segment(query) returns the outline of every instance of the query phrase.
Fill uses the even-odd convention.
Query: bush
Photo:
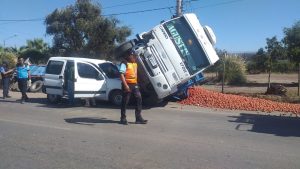
[[[1,52],[0,55],[0,64],[1,64],[5,61],[7,61],[9,65],[9,68],[11,68],[15,67],[16,63],[17,57],[16,55],[10,52]]]
[[[297,68],[296,63],[293,63],[288,60],[280,60],[276,62],[273,62],[272,65],[272,72],[282,73],[286,73],[295,72],[297,71]]]
[[[247,81],[245,74],[246,70],[246,66],[245,62],[241,57],[231,56],[226,58],[225,59],[225,82],[231,85],[241,85],[246,83]],[[220,64],[218,68],[219,80],[222,80],[223,72],[223,64]],[[223,63],[224,59],[225,58],[222,58],[221,63]]]

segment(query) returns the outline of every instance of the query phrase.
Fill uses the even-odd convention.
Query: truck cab
[[[165,21],[156,26],[152,30],[137,35],[137,38],[120,46],[119,50],[129,48],[134,51],[135,51],[138,56],[138,61],[140,73],[139,78],[142,79],[140,84],[143,92],[150,95],[154,93],[157,99],[162,99],[178,91],[181,87],[183,85],[192,78],[219,60],[219,58],[213,46],[216,42],[216,38],[211,28],[207,26],[202,26],[194,13],[189,13],[182,16]]]

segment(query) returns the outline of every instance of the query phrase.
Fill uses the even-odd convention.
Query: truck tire
[[[53,104],[57,103],[61,101],[61,96],[57,95],[49,94],[47,94],[47,99],[49,103]]]
[[[135,44],[134,41],[129,41],[124,43],[123,43],[119,46],[117,47],[115,51],[115,55],[117,58],[121,58],[123,57],[125,52],[133,48]]]
[[[43,84],[43,81],[39,80],[37,81],[35,81],[30,87],[29,91],[32,92],[40,92],[42,88]]]
[[[109,101],[113,104],[117,106],[120,106],[122,102],[122,91],[120,90],[115,90],[111,92],[109,96]]]

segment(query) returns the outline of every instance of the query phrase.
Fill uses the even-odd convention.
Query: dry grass
[[[294,73],[295,74],[271,74],[271,83],[275,83],[284,85],[287,89],[287,93],[286,96],[266,95],[265,96],[266,89],[267,91],[268,74],[264,74],[246,75],[248,83],[246,85],[242,86],[231,86],[225,85],[224,88],[224,93],[243,95],[247,96],[256,97],[282,102],[296,103],[300,103],[300,98],[298,95],[297,97],[298,89],[297,87],[298,83],[298,74]],[[222,86],[220,83],[214,84],[208,84],[208,83],[201,86],[209,90],[211,90],[221,92],[222,90]],[[210,74],[206,74],[204,75],[207,80],[216,76],[216,75],[211,73]]]

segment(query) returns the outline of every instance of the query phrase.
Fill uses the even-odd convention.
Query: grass
[[[248,81],[245,85],[241,86],[235,86],[225,85],[224,88],[224,93],[231,94],[241,95],[245,96],[261,98],[280,102],[296,103],[300,103],[300,98],[298,95],[297,97],[298,89],[297,87],[298,83],[298,74],[294,73],[295,74],[272,74],[271,77],[271,83],[281,84],[285,86],[287,90],[286,96],[270,95],[266,95],[265,93],[267,89],[268,75],[269,74],[264,74],[246,75]],[[219,83],[210,83],[210,82],[203,85],[201,86],[209,90],[220,92],[222,91],[222,85]],[[204,74],[205,78],[208,79],[213,79],[215,76],[215,74]]]

